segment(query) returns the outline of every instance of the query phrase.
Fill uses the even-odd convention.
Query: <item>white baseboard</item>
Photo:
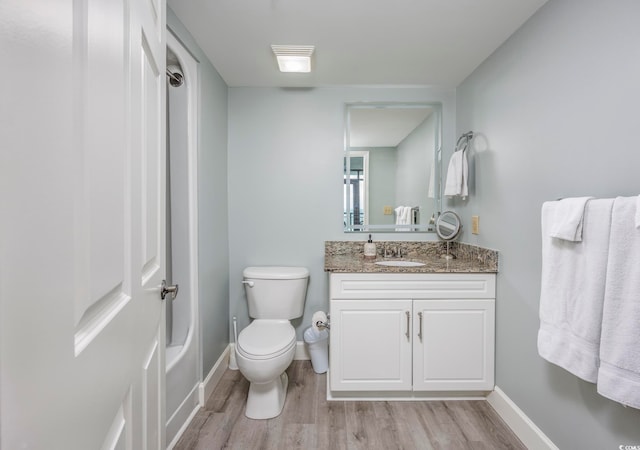
[[[199,396],[200,406],[204,406],[206,401],[210,396],[216,386],[222,377],[229,364],[230,344],[223,352],[216,362],[203,382],[199,385]]]
[[[486,399],[526,447],[531,450],[558,450],[558,448],[526,415],[500,388],[496,386],[493,392],[488,395]]]
[[[179,424],[179,421],[182,421],[182,424],[173,437],[171,441],[167,446],[167,450],[172,450],[175,446],[182,435],[189,425],[193,419],[195,415],[201,407],[196,401],[195,397],[194,400],[195,407],[192,406],[191,412],[186,417],[177,417],[176,414],[168,421],[167,428],[167,437],[170,437],[170,434],[173,434],[171,427],[176,425],[174,424]],[[188,405],[185,405],[185,407],[177,411],[183,415],[188,412]],[[194,388],[194,395],[196,390]]]
[[[306,346],[304,342],[305,341],[297,341],[296,346],[296,351],[294,356],[294,360],[310,360],[310,355]]]

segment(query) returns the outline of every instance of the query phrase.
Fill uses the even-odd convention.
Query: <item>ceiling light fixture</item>
[[[316,47],[311,45],[271,45],[272,50],[276,57],[278,62],[279,70],[282,72],[288,72],[307,73],[311,71],[311,57]]]

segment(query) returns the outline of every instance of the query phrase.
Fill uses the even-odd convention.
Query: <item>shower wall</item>
[[[167,269],[167,276],[171,276],[171,283],[180,285],[177,297],[166,304],[167,316],[171,318],[171,339],[166,349],[166,422],[167,442],[172,442],[193,411],[199,407],[200,363],[200,342],[198,329],[197,280],[197,226],[196,188],[197,178],[197,93],[197,63],[175,37],[169,33],[167,37],[167,62],[171,72],[182,71],[184,81],[180,86],[168,82],[167,95],[167,188],[168,192],[167,247]]]
[[[168,274],[170,284],[179,284],[179,294],[176,299],[167,304],[168,311],[167,316],[172,317],[170,346],[179,346],[184,344],[190,327],[191,317],[191,287],[189,282],[191,277],[189,231],[189,210],[188,159],[187,155],[188,143],[188,91],[188,81],[177,87],[168,85],[167,92],[168,122],[168,159],[167,172],[169,224],[167,228],[167,250],[167,265],[172,267]]]
[[[198,218],[197,254],[198,268],[198,301],[201,338],[201,380],[206,377],[229,344],[229,248],[227,152],[227,123],[228,87],[188,31],[169,7],[167,13],[168,28],[197,62],[198,132],[197,138],[198,152],[197,176]]]
[[[192,413],[199,405],[199,388],[229,344],[229,276],[227,185],[227,86],[188,32],[169,8],[167,14],[168,31],[167,44],[173,48],[180,48],[178,55],[182,63],[191,62],[194,66],[189,70],[190,64],[183,64],[186,90],[194,95],[192,104],[185,97],[169,98],[176,124],[182,122],[185,127],[196,125],[189,142],[195,150],[190,156],[195,161],[187,166],[186,176],[191,190],[191,208],[196,211],[192,231],[191,246],[195,251],[190,260],[192,267],[193,291],[188,293],[189,299],[196,301],[191,305],[197,309],[196,326],[200,329],[197,334],[190,333],[178,305],[185,300],[183,286],[189,284],[187,280],[181,281],[177,262],[181,257],[176,242],[171,243],[174,253],[174,281],[180,284],[180,293],[175,303],[174,331],[173,342],[178,343],[185,339],[195,345],[187,345],[187,352],[168,370],[166,383],[167,425],[167,443],[171,444]],[[175,210],[188,205],[174,198],[172,204],[172,228],[186,226],[186,222],[174,223],[183,214]],[[183,162],[171,162],[173,177],[184,176]],[[176,130],[168,141],[174,151],[182,144]],[[189,111],[189,116],[175,111],[179,105]]]

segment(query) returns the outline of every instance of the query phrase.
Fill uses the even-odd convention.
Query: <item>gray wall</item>
[[[397,150],[395,147],[373,147],[369,149],[369,224],[394,224],[395,215],[384,215],[384,206],[395,206],[395,186],[396,180]]]
[[[193,38],[172,11],[168,8],[167,21],[170,29],[199,62],[200,91],[199,117],[198,191],[199,227],[198,247],[199,255],[199,306],[200,310],[203,363],[203,377],[207,375],[228,344],[229,340],[229,310],[228,225],[227,214],[228,206],[227,183],[227,113],[228,89],[225,83],[203,53]]]
[[[310,326],[313,311],[328,309],[327,275],[323,272],[324,240],[364,240],[365,234],[343,234],[343,163],[345,103],[363,101],[442,102],[444,114],[443,124],[445,145],[454,145],[454,94],[452,89],[415,88],[340,88],[294,89],[261,88],[229,88],[229,170],[230,314],[238,317],[239,327],[249,324],[245,297],[241,284],[243,268],[252,265],[299,265],[309,268],[311,275],[304,318],[295,322],[299,341],[305,328]],[[420,240],[433,239],[431,234],[400,234],[399,238]],[[387,238],[381,233],[375,233],[374,240]]]
[[[435,112],[427,118],[398,145],[396,184],[396,199],[395,206],[408,206],[412,207],[419,206],[423,225],[431,216],[434,210],[433,199],[428,199],[429,178],[431,167],[434,161],[435,141],[435,128],[437,121]]]
[[[448,203],[460,212],[468,230],[471,215],[480,214],[480,235],[476,237],[465,231],[462,240],[500,250],[501,266],[498,278],[496,384],[562,449],[616,449],[623,444],[640,445],[640,411],[622,406],[598,395],[594,386],[539,358],[536,347],[541,265],[540,208],[543,202],[561,197],[592,195],[600,197],[630,196],[640,194],[640,149],[638,142],[640,91],[640,1],[551,0],[457,89],[457,135],[472,129],[478,133],[471,155],[472,186],[469,201]]]

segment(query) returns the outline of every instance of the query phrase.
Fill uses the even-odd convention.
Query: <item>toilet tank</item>
[[[261,267],[247,267],[243,272],[244,283],[250,317],[258,319],[284,319],[289,320],[303,315],[309,274],[308,269],[301,267],[267,266]]]

